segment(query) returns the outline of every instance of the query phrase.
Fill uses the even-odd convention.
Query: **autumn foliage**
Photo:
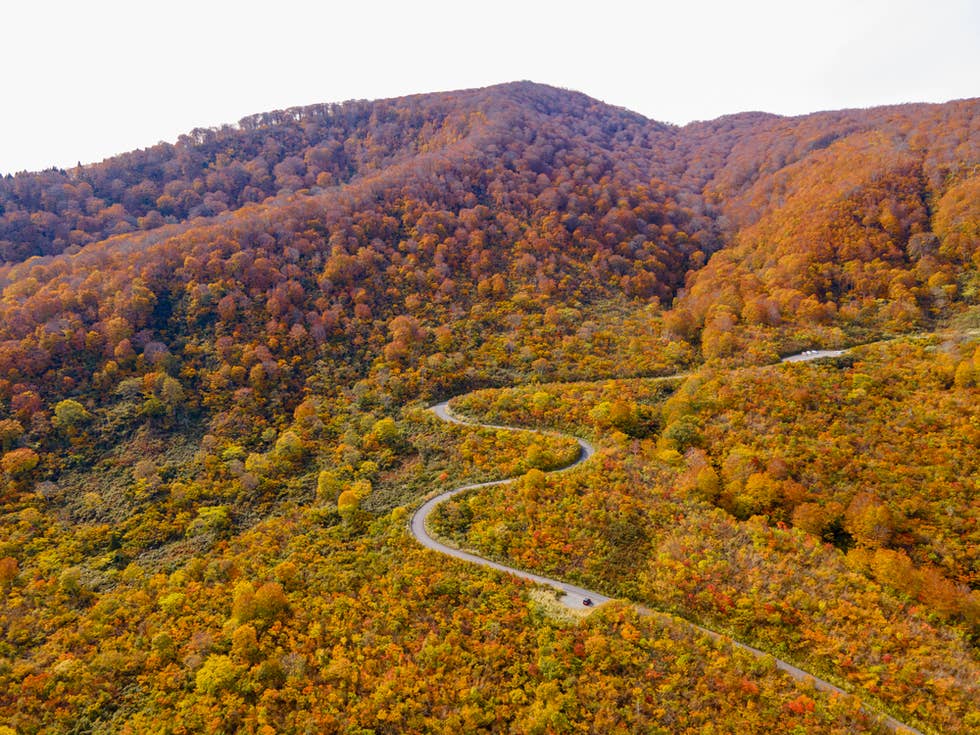
[[[794,683],[763,662],[620,602],[574,619],[539,589],[423,551],[406,533],[407,514],[431,491],[512,475],[517,482],[458,497],[435,514],[439,533],[486,554],[709,624],[830,678],[926,732],[973,733],[978,712],[977,438],[980,157],[976,100],[822,113],[792,119],[752,113],[674,128],[560,89],[523,82],[484,89],[271,111],[87,166],[0,178],[0,732],[638,732],[878,732],[853,703]],[[546,475],[579,452],[568,437],[445,426],[424,407],[458,393],[457,410],[496,422],[571,431],[599,443],[599,455],[572,473]],[[775,366],[790,351],[873,343],[828,363]]]

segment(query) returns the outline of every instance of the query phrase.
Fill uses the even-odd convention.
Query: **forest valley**
[[[0,735],[47,733],[887,733],[862,702],[928,734],[980,732],[980,99],[830,112],[791,118],[749,112],[676,128],[571,92],[522,81],[483,89],[277,110],[86,166],[0,177]],[[456,496],[434,512],[433,532],[483,556],[595,589],[616,599],[581,614],[563,609],[545,589],[423,549],[408,532],[408,518],[426,497],[465,483],[508,477],[516,481]],[[455,395],[454,409],[484,422],[551,429],[589,438],[597,455],[571,471],[547,475],[579,452],[568,437],[443,424],[426,407]],[[699,633],[683,621],[702,623],[835,683],[854,696],[829,695],[726,643]],[[812,348],[852,348],[833,358],[783,365],[780,356]],[[641,616],[638,604],[676,617]]]

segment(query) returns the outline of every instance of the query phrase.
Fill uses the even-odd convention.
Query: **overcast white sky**
[[[195,127],[232,123],[248,114],[297,105],[474,87],[522,79],[571,88],[659,120],[679,124],[750,109],[786,114],[914,101],[939,101],[980,95],[980,0],[708,0],[496,1],[337,2],[189,0],[4,0],[0,28],[0,57],[4,71],[0,97],[0,173],[93,162],[114,154],[167,141]]]

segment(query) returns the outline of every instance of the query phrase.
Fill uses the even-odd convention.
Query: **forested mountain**
[[[254,116],[96,164],[0,178],[0,501],[0,733],[90,732],[581,732],[668,732],[877,731],[868,715],[681,628],[671,629],[616,602],[579,621],[558,614],[525,585],[417,549],[404,518],[431,491],[472,479],[524,474],[522,481],[445,508],[440,531],[483,553],[585,581],[608,593],[710,624],[807,666],[926,732],[971,732],[980,726],[980,562],[977,520],[980,353],[980,100],[819,113],[792,119],[752,112],[675,128],[575,93],[523,81],[485,89],[299,108]],[[599,443],[601,457],[559,480],[538,476],[569,455],[560,439],[445,428],[423,409],[428,402],[475,389],[468,409],[529,425],[576,429]],[[882,342],[829,362],[778,370],[770,364],[793,350]],[[686,377],[664,383],[625,380],[675,373]],[[781,607],[792,587],[795,611]]]

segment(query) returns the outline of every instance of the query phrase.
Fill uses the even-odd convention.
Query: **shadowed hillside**
[[[617,602],[572,619],[541,592],[420,550],[406,531],[407,512],[433,491],[517,474],[520,482],[456,499],[436,513],[439,532],[488,555],[706,623],[815,672],[929,734],[975,732],[980,631],[975,460],[979,397],[980,138],[978,101],[819,113],[793,119],[751,112],[674,128],[570,91],[524,82],[482,89],[267,112],[84,167],[0,178],[0,732],[586,732],[882,732],[867,711],[792,681],[750,656]],[[499,421],[572,430],[597,442],[597,456],[573,472],[544,478],[576,449],[558,437],[445,426],[423,409],[433,401],[473,390],[463,407]],[[845,346],[904,336],[827,362],[775,369],[778,356],[801,349]]]

